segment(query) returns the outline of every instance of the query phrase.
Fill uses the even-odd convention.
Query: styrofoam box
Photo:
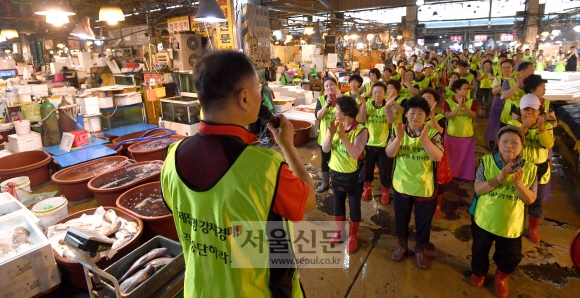
[[[131,96],[133,95],[126,96],[122,96],[116,95],[114,98],[115,105],[118,106],[125,106],[140,103],[142,103],[142,100],[140,96]]]
[[[81,105],[81,114],[86,115],[98,114],[100,112],[100,108],[98,103],[97,105]]]
[[[33,95],[37,95],[39,93],[47,93],[48,95],[48,85],[46,84],[39,84],[37,85],[30,85],[31,87],[31,92]]]
[[[283,105],[274,105],[275,111],[277,113],[282,113],[288,111],[292,109],[292,104],[293,103],[289,102]]]
[[[114,107],[113,101],[113,97],[105,97],[101,98],[98,98],[99,102],[98,106],[102,109],[106,108],[110,108]]]
[[[32,102],[30,101],[32,101],[31,94],[18,94],[20,103]]]
[[[29,215],[29,219],[37,226],[41,229],[41,224],[39,220],[34,213],[27,208],[19,201],[15,198],[8,192],[2,192],[0,195],[0,209],[4,215],[0,216],[0,217],[5,216],[17,211],[22,210]]]
[[[41,134],[33,131],[29,132],[31,133],[25,135],[21,135],[13,134],[8,136],[10,150],[15,153],[29,151],[33,150],[42,149],[42,145]]]
[[[31,247],[7,259],[0,260],[0,289],[4,289],[30,276],[37,278],[43,275],[41,272],[45,269],[55,264],[55,260],[50,242],[38,227],[30,220],[28,215],[23,211],[18,211],[0,218],[0,230],[3,235],[18,227],[23,227],[31,233],[28,238],[33,244]],[[0,295],[0,297],[11,297],[9,296]],[[13,296],[16,297],[23,297],[21,296]]]
[[[19,85],[15,87],[18,89],[18,93],[19,95],[24,94],[31,94],[32,92],[32,90],[31,85]]]
[[[0,297],[3,298],[29,298],[45,292],[61,283],[60,273],[56,264],[55,263],[44,269],[29,275],[17,282],[6,288],[0,288]]]

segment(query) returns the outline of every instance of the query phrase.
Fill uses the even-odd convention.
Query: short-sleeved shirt
[[[479,165],[476,171],[476,180],[483,181],[487,181],[487,180],[484,173],[485,173],[485,168],[484,164],[483,164],[480,159]],[[529,189],[533,192],[537,194],[538,181],[537,176]],[[502,169],[507,165],[500,159]]]

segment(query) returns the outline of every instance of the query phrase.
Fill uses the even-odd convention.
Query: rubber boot
[[[540,244],[540,236],[538,232],[538,227],[541,220],[541,218],[535,217],[530,215],[529,218],[528,235],[531,241],[536,244]]]
[[[494,286],[495,292],[497,296],[503,298],[503,297],[507,297],[509,292],[508,285],[508,280],[510,275],[502,272],[498,269],[497,268],[495,275],[494,282]]]
[[[319,186],[316,190],[318,192],[324,192],[328,190],[329,188],[329,172],[322,172],[321,184]]]
[[[408,240],[405,238],[401,239],[397,239],[398,241],[398,248],[394,251],[392,255],[392,259],[395,261],[399,261],[403,259],[405,257],[408,250]]]
[[[480,276],[482,277],[477,276],[474,274],[472,274],[471,277],[471,283],[474,287],[481,288],[484,286],[485,276]]]
[[[362,196],[361,200],[364,201],[369,201],[372,197],[373,196],[372,191],[372,182],[367,182],[365,181],[364,183]]]
[[[438,194],[440,195],[437,195],[436,209],[434,214],[434,218],[438,218],[438,219],[442,217],[441,205],[442,199],[442,194]]]
[[[429,265],[427,257],[425,255],[425,244],[417,244],[415,249],[416,261],[419,268],[424,270],[427,269],[428,269]]]
[[[342,238],[345,233],[345,217],[344,215],[342,216],[335,216],[335,222],[337,229],[337,230],[332,236],[330,240],[330,242],[331,246],[335,246],[335,245],[343,240]]]
[[[349,253],[355,253],[358,248],[358,231],[360,223],[361,222],[353,222],[351,219],[350,224],[350,228],[348,240],[348,249]]]
[[[385,205],[389,204],[390,200],[389,195],[389,188],[385,187],[382,187],[382,193],[381,200],[381,204]]]

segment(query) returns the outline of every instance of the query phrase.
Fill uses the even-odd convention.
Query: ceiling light
[[[543,31],[541,34],[544,38],[548,36],[549,35],[551,34],[547,31]]]
[[[370,42],[373,40],[374,36],[374,34],[370,33],[368,35],[367,33],[366,39]]]
[[[580,24],[579,26],[575,26],[574,29],[574,31],[579,32],[580,32]]]
[[[78,23],[71,33],[69,34],[75,36],[76,36],[81,39],[89,39],[94,40],[95,38],[96,40],[95,35],[90,27],[89,19],[88,17],[84,17],[82,21],[83,22]]]
[[[99,20],[102,21],[106,21],[108,24],[113,25],[117,24],[117,22],[126,20],[123,12],[119,6],[112,5],[112,3],[110,3],[100,7],[99,14]]]
[[[400,40],[404,37],[401,35],[397,35],[396,39],[399,40]]]
[[[64,24],[69,23],[69,19],[68,15],[60,15],[48,14],[50,15],[46,15],[46,23],[51,24],[57,27],[59,27],[63,25]]]
[[[354,23],[352,27],[349,31],[348,34],[348,36],[353,39],[359,38],[358,37],[359,31],[357,29]]]
[[[433,14],[433,16],[438,16],[438,15],[437,11],[434,11]]]
[[[75,15],[75,13],[62,0],[44,0],[41,4],[39,10],[35,12],[35,14],[40,15],[47,15],[51,14],[58,15],[68,15],[66,16]]]
[[[424,0],[417,0],[416,3],[417,7],[418,6],[424,5]]]
[[[6,38],[5,38],[1,36],[0,37],[0,42],[2,42],[6,41]]]
[[[324,42],[323,36],[322,35],[320,31],[320,23],[318,20],[316,27],[316,28],[313,34],[311,41],[312,44],[323,44]]]
[[[216,1],[217,0],[202,0],[199,6],[197,13],[194,18],[195,21],[202,22],[214,23],[225,22],[227,21],[225,16],[222,10]]]
[[[357,39],[356,47],[357,49],[361,49],[364,48],[364,42],[362,38],[363,37],[359,37],[358,41]]]
[[[423,10],[420,8],[417,10],[420,12]]]
[[[303,32],[304,35],[312,35],[314,32],[314,26],[305,26]]]
[[[552,30],[551,34],[555,36],[557,36],[561,34],[561,31],[556,29]]]
[[[9,39],[19,37],[18,32],[15,30],[17,29],[9,28],[5,28],[0,30],[0,36],[6,38],[4,39]]]
[[[471,8],[471,4],[468,4],[467,7],[470,8]]]

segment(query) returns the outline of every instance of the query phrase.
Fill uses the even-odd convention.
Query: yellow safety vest
[[[474,136],[473,120],[474,119],[470,118],[465,110],[465,108],[461,108],[454,118],[448,120],[447,129],[447,133],[451,136],[465,138]],[[459,105],[451,98],[445,100],[450,107],[452,111],[456,109]],[[472,99],[468,99],[466,104],[470,109],[474,101]]]
[[[520,154],[525,160],[537,165],[548,161],[549,153],[549,149],[553,147],[554,141],[553,128],[551,124],[547,122],[545,122],[546,133],[539,135],[539,128],[528,128],[523,148]],[[551,176],[551,172],[549,169],[538,181],[539,184],[544,184],[548,183]],[[517,120],[510,120],[509,125],[521,127],[522,123]],[[544,141],[552,145],[545,147],[540,144],[540,138],[544,138]]]
[[[330,122],[336,119],[335,116],[335,112],[334,114],[335,107],[331,106],[327,108],[327,110],[323,117],[319,120],[320,124],[318,138],[318,144],[321,145],[327,133]],[[321,103],[321,107],[325,107],[327,100],[326,94],[318,97],[319,102]]]
[[[523,232],[525,220],[525,205],[523,201],[519,199],[517,192],[512,180],[513,175],[510,175],[492,191],[481,195],[477,199],[474,215],[474,219],[478,226],[491,233],[506,238],[516,238],[521,236]],[[484,174],[487,180],[494,178],[501,173],[499,157],[499,153],[489,154],[482,157],[482,162],[485,169]],[[536,178],[536,166],[532,163],[526,161],[523,167],[524,176],[522,181],[526,187],[530,188]]]
[[[406,131],[396,156],[396,163],[393,178],[393,186],[397,192],[408,195],[418,197],[431,197],[434,192],[434,163],[423,147],[419,137],[411,138]],[[431,140],[438,132],[435,128],[429,128],[428,135]]]
[[[511,111],[512,105],[514,105],[519,108],[520,104],[520,100],[523,95],[525,95],[524,91],[522,89],[518,88],[518,90],[509,98],[505,99],[504,105],[500,116],[500,121],[505,124],[507,124],[513,119],[511,115]],[[511,89],[516,83],[516,79],[508,79],[509,84]]]
[[[333,170],[340,173],[352,173],[358,170],[358,157],[356,158],[351,157],[346,150],[342,142],[337,134],[335,134],[332,141],[331,148],[331,157],[329,163],[329,167]],[[359,123],[358,123],[356,127],[345,133],[350,143],[354,144],[356,138],[366,127]]]
[[[382,147],[386,147],[387,142],[389,134],[389,125],[386,116],[386,110],[388,107],[384,103],[380,108],[376,108],[373,101],[368,101],[366,106],[367,114],[367,119],[365,125],[368,129],[369,134],[369,138],[367,144],[369,146]]]

